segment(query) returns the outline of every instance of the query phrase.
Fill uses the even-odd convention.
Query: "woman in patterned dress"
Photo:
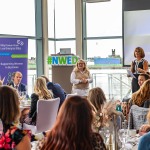
[[[19,121],[18,122],[20,115],[19,100],[17,92],[11,87],[3,85],[4,86],[0,86],[0,125],[1,129],[0,142],[0,149],[4,149],[11,150],[9,149],[24,150],[29,150],[31,149],[30,138],[31,133],[27,130],[21,130],[18,125]]]

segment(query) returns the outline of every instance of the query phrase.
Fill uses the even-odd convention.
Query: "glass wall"
[[[94,37],[117,36],[122,36],[122,0],[110,0],[112,1],[104,2],[90,3],[86,3],[86,17],[87,23],[86,21],[87,29],[87,37]]]
[[[0,16],[1,20],[0,25],[0,34],[6,34],[30,36],[35,36],[35,7],[34,0],[0,0]]]
[[[48,38],[49,36],[49,54],[52,54],[60,52],[60,48],[71,48],[71,52],[74,53],[75,53],[76,49],[75,48],[75,1],[73,0],[48,0],[48,29],[49,33]],[[70,39],[74,39],[73,41]]]
[[[88,35],[84,38],[89,40],[87,40],[87,58],[92,57],[100,57],[105,58],[110,56],[111,54],[112,56],[112,49],[115,49],[115,54],[121,57],[122,57],[122,0],[113,0],[106,2],[90,3],[86,3],[86,29],[87,27],[86,35]]]
[[[75,38],[75,0],[55,0],[55,27],[56,39],[61,38]]]
[[[86,7],[82,9],[86,13],[84,20],[86,20],[85,24],[82,29],[86,29],[86,34],[82,37],[88,42],[83,42],[88,44],[83,47],[87,47],[87,58],[91,58],[98,57],[104,58],[108,57],[112,55],[112,49],[115,49],[115,55],[122,58],[122,0],[112,0],[108,2],[86,3]],[[35,69],[27,72],[30,77],[31,78],[27,80],[30,84],[34,82],[36,72],[36,42],[37,38],[35,32],[35,14],[36,16],[35,7],[35,0],[0,0],[0,16],[1,20],[0,27],[0,36],[11,36],[11,37],[15,35],[28,38],[28,49],[29,69]],[[48,6],[48,23],[49,55],[59,53],[60,48],[71,48],[71,52],[76,55],[76,48],[75,25],[75,0],[47,0]],[[30,92],[33,87],[33,84],[31,84],[29,90]]]
[[[54,39],[55,37],[54,38],[55,26],[55,22],[54,18],[55,20],[54,16],[55,12],[55,7],[54,6],[55,0],[48,0],[47,3],[48,7],[47,5],[48,9],[48,37]]]
[[[114,50],[115,48],[115,55],[117,55],[117,56],[122,58],[122,40],[121,38],[119,39],[99,39],[87,40],[87,54],[88,58],[91,57],[100,57],[104,58],[108,57],[112,55],[112,49]]]

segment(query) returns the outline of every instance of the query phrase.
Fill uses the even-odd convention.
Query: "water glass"
[[[99,132],[102,137],[103,137],[104,141],[104,143],[106,143],[108,138],[109,138],[110,134],[110,132],[108,128],[101,128],[101,130]]]
[[[26,91],[22,91],[22,93],[20,90],[19,94],[22,100],[25,100],[27,97],[27,92]]]
[[[125,145],[127,140],[128,134],[128,129],[121,129],[118,131],[118,135],[120,140],[122,144],[122,146],[120,150],[126,150]]]
[[[3,131],[3,124],[0,118],[0,138],[1,138]]]

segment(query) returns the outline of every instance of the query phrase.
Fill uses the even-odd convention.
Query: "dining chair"
[[[147,123],[147,119],[146,118],[147,114],[150,109],[148,108],[146,108],[140,107],[136,105],[132,105],[129,112],[128,121],[128,128],[130,129],[134,129],[139,130],[142,125]]]
[[[68,94],[66,95],[66,99],[72,97],[73,96],[77,96],[77,93],[73,93],[75,94]]]
[[[37,115],[36,126],[32,125],[29,125],[25,123],[23,123],[23,129],[27,129],[31,130],[33,134],[39,133],[51,129],[54,124],[56,120],[57,115],[60,101],[60,98],[54,98],[56,99],[42,100],[38,100],[37,105]]]

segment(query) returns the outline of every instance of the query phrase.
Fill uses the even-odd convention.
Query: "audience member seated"
[[[149,143],[150,137],[150,132],[147,133],[140,138],[138,145],[138,150],[150,150],[150,141]]]
[[[140,86],[141,87],[144,82],[149,79],[150,79],[150,77],[148,73],[146,74],[140,74],[138,78],[138,83]],[[143,105],[144,108],[149,108],[150,106],[150,99],[148,100],[146,100]]]
[[[145,81],[138,91],[132,94],[132,97],[130,101],[131,105],[133,104],[137,105],[141,107],[143,107],[145,101],[150,100],[150,79],[149,79]]]
[[[144,124],[140,127],[139,132],[140,137],[141,136],[149,132],[150,130],[150,124]]]
[[[8,82],[8,85],[13,87],[17,89],[19,91],[17,92],[22,92],[27,91],[26,86],[25,84],[21,83],[22,78],[23,76],[21,72],[17,71],[18,72],[14,72],[12,75],[12,80],[9,84]]]
[[[17,92],[11,87],[7,86],[3,85],[5,86],[0,86],[0,117],[2,122],[1,126],[3,126],[3,130],[1,135],[0,138],[0,149],[4,149],[11,150],[9,149],[24,150],[29,150],[31,149],[30,138],[30,132],[27,130],[21,130],[18,126],[20,114],[19,101]]]
[[[48,134],[47,138],[42,140],[39,145],[41,148],[42,146],[41,150],[52,150],[56,149],[63,150],[106,150],[106,148],[103,142],[103,140],[100,134],[93,132],[91,126],[93,118],[92,108],[88,100],[82,97],[78,96],[72,96],[65,100],[58,114],[58,116],[55,124],[51,131]]]
[[[150,109],[147,114],[147,124],[143,124],[140,128],[139,131],[139,135],[143,135],[150,131]]]
[[[140,87],[141,87],[144,82],[149,79],[150,79],[150,76],[149,75],[145,73],[141,73],[140,75],[139,73],[138,79],[138,83]]]
[[[53,93],[49,90],[48,90],[46,86],[46,82],[44,78],[40,77],[38,77],[35,82],[34,88],[34,92],[31,96],[31,105],[30,110],[26,110],[22,112],[22,116],[20,121],[21,123],[25,123],[29,124],[36,125],[36,115],[37,105],[37,101],[40,99],[49,100],[47,99],[52,99],[53,97]]]
[[[50,81],[46,76],[42,75],[41,77],[42,77],[46,80],[47,86],[48,89],[52,91],[54,98],[55,98],[59,97],[60,99],[60,103],[59,108],[61,106],[64,101],[66,97],[66,93],[64,89],[59,85],[61,84],[50,82]]]
[[[102,112],[103,107],[105,102],[106,102],[106,98],[104,93],[102,89],[99,87],[95,87],[97,88],[92,88],[89,92],[87,98],[91,103],[92,105],[94,116],[94,118],[99,117],[100,117],[100,115]],[[93,124],[93,126],[94,130],[98,132],[101,127],[102,126],[97,127],[97,124]]]
[[[149,79],[150,79],[150,75],[147,73],[141,73],[140,75],[139,73],[138,79],[138,83],[140,87],[141,87],[144,82]],[[130,101],[131,97],[129,97],[130,92],[127,94],[128,95],[123,98],[123,102],[127,102],[128,103]]]
[[[115,115],[117,116],[115,121],[119,121],[117,125],[119,129],[121,126],[121,125],[120,121],[123,120],[124,120],[124,116],[123,116],[122,112],[116,111],[116,102],[111,102],[113,101],[107,102],[106,103],[106,98],[104,93],[102,89],[98,87],[95,88],[94,88],[90,90],[88,95],[88,99],[91,103],[93,110],[94,115],[93,126],[94,131],[99,132],[99,131],[102,127],[106,127],[107,126],[110,130],[112,133],[112,123],[113,125],[112,120],[111,118],[114,114]],[[111,116],[111,117],[107,119],[105,119],[109,116]]]
[[[138,150],[149,150],[150,148],[150,141],[149,143],[150,135],[150,110],[147,115],[147,120],[148,124],[144,124],[140,127],[139,134],[143,136],[140,138],[140,140],[138,146]]]

